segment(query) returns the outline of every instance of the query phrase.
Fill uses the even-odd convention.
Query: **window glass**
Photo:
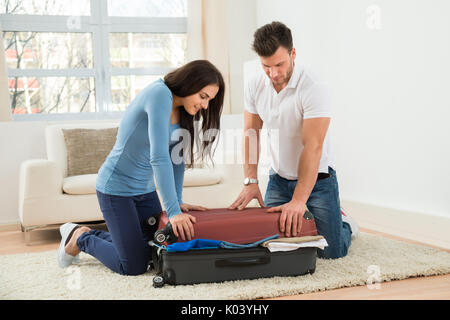
[[[78,0],[74,1],[62,0],[0,0],[0,14],[17,14],[40,15],[66,15],[73,16],[90,15],[90,0]]]
[[[6,61],[8,68],[15,69],[54,69],[77,68],[93,68],[92,35],[88,33],[53,33],[31,32],[4,32],[3,35]]]
[[[163,75],[143,76],[138,76],[132,75],[130,76],[113,76],[111,79],[112,103],[112,111],[122,111],[126,109],[130,103],[141,90],[150,84],[159,79],[163,78]]]
[[[91,8],[91,4],[98,4],[100,0],[0,0],[0,16],[2,20],[2,36],[8,74],[8,83],[12,113],[17,114],[46,113],[69,113],[123,111],[140,90],[160,77],[165,73],[186,63],[187,34],[186,32],[187,0],[101,0],[103,5]],[[155,19],[143,19],[143,17],[160,19],[164,24],[155,24]],[[110,30],[111,23],[117,23],[112,33]],[[75,28],[73,24],[82,24],[82,28]],[[173,33],[175,25],[178,33]]]
[[[186,34],[165,34],[143,33],[110,33],[110,52],[111,66],[120,68],[138,68],[161,67],[177,67],[185,63],[186,57]]]
[[[110,16],[135,17],[187,17],[187,0],[126,0],[128,1],[120,0],[108,0],[108,13]]]
[[[94,82],[94,78],[47,77],[43,78],[24,77],[8,78],[8,80],[12,112],[14,114],[47,113],[65,113],[96,112]]]

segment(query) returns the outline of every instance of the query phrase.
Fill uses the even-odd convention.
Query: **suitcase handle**
[[[269,256],[264,256],[262,257],[253,257],[239,258],[221,259],[217,259],[215,263],[216,267],[234,267],[247,266],[258,265],[267,264],[271,261]]]

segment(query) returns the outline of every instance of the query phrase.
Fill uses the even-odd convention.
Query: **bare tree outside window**
[[[121,0],[108,0],[108,12],[110,16],[114,16],[155,17],[183,17],[187,16],[187,0],[149,0],[145,1],[139,0],[129,0],[125,1]]]
[[[8,68],[22,70],[37,69],[92,68],[92,43],[91,34],[29,32],[3,31],[6,61]],[[36,113],[53,113],[72,112],[95,111],[94,85],[93,79],[85,78],[54,77],[48,78],[23,76],[8,79],[11,104],[13,114]],[[67,3],[56,0],[2,0],[2,14],[62,14],[67,10]]]
[[[10,69],[59,69],[72,68],[77,69],[92,68],[92,43],[90,34],[69,34],[26,32],[3,32],[3,38],[5,42],[5,51],[7,64]],[[54,78],[16,77],[9,80],[10,87],[11,107],[14,113],[50,113],[95,111],[94,86],[93,79],[61,77]]]
[[[186,33],[157,32],[153,33],[111,32],[106,42],[109,46],[109,61],[95,58],[97,52],[93,42],[95,29],[89,27],[83,31],[67,32],[67,26],[60,26],[61,31],[45,32],[22,27],[17,30],[4,28],[2,35],[4,43],[6,60],[10,76],[8,80],[12,112],[16,114],[47,113],[72,113],[106,111],[123,111],[137,94],[148,84],[163,76],[160,72],[152,74],[151,70],[168,70],[186,63]],[[68,19],[76,16],[81,17],[91,15],[90,0],[69,1],[65,0],[0,0],[0,18],[7,16],[11,19],[25,15],[35,15],[38,19],[64,16]],[[187,0],[131,0],[127,1],[105,0],[97,0],[107,2],[107,12],[101,13],[112,17],[170,17],[187,17]],[[106,77],[102,70],[124,70],[114,74],[127,74],[122,76],[113,76],[110,71]],[[99,102],[96,90],[100,86],[102,90]],[[95,61],[105,64],[99,68],[99,64],[93,65]],[[138,74],[133,75],[135,69]]]
[[[74,1],[60,0],[0,0],[0,14],[18,14],[41,15],[64,15],[73,16],[90,15],[90,0],[78,0]]]

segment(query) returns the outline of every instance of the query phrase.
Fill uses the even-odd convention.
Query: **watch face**
[[[248,177],[244,179],[244,185],[248,185],[249,183],[249,178]]]

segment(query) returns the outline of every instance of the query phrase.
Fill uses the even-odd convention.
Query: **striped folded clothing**
[[[319,235],[317,236],[294,237],[286,238],[280,238],[268,240],[262,243],[261,246],[268,248],[270,252],[283,251],[289,251],[304,247],[317,247],[322,249],[328,245],[327,241],[323,236]]]

